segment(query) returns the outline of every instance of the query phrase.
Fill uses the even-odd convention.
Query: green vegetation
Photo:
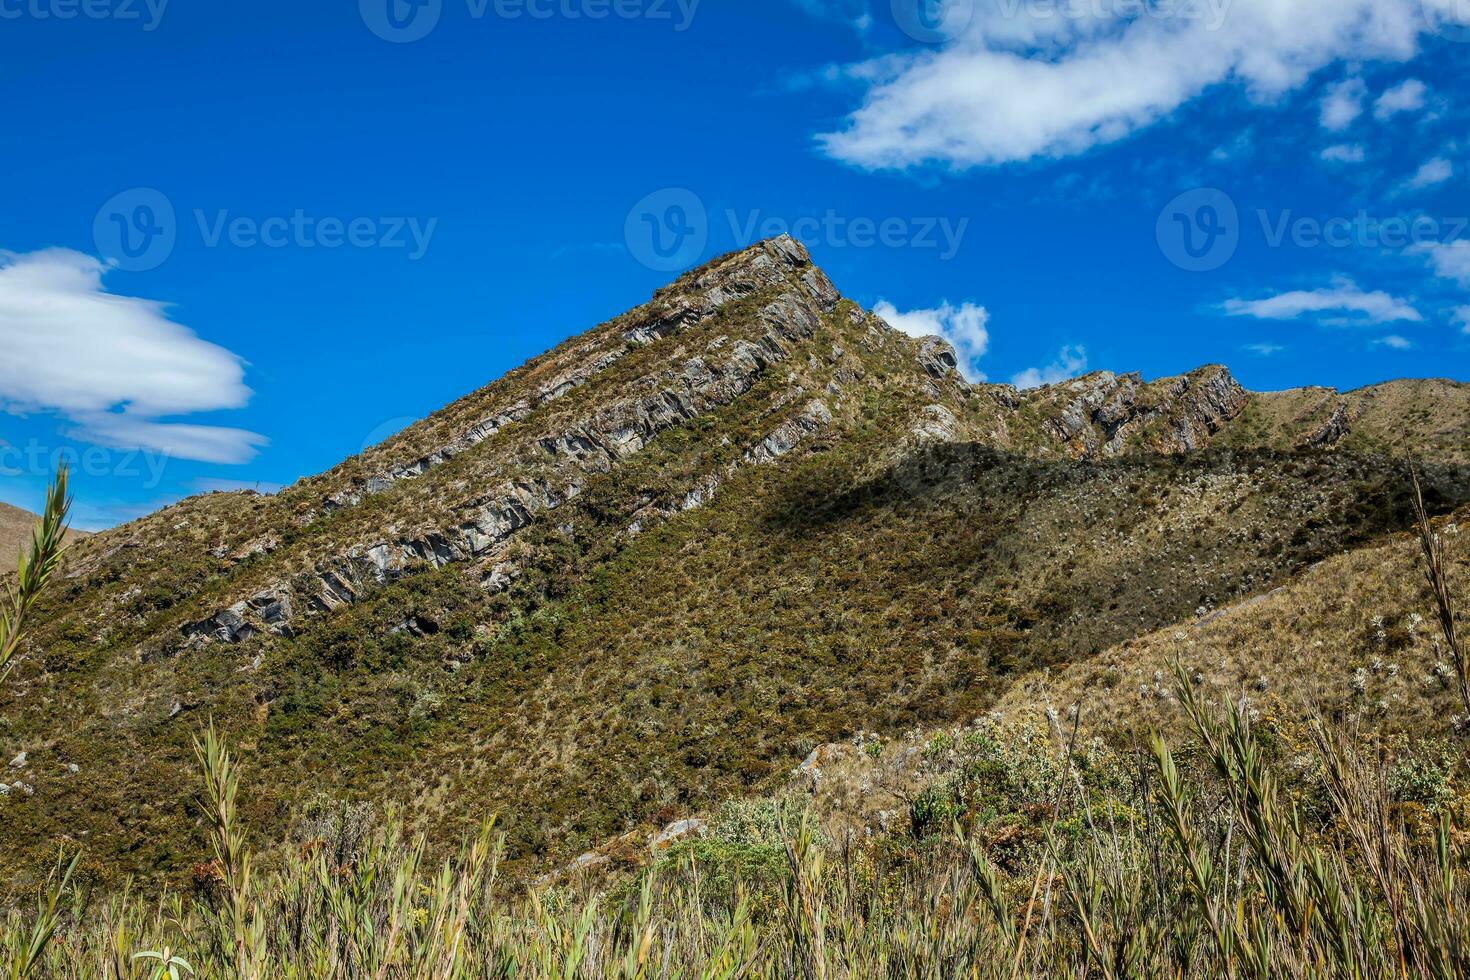
[[[1269,939],[1303,977],[1344,965],[1373,976],[1378,953],[1328,948],[1316,920],[1353,903],[1347,926],[1416,958],[1408,896],[1433,897],[1422,861],[1450,861],[1462,888],[1464,661],[1446,583],[1470,579],[1470,466],[1463,385],[1406,381],[1366,393],[1249,395],[1218,367],[1155,382],[1095,375],[1034,392],[965,384],[911,340],[838,297],[792,242],[727,256],[333,470],[269,496],[203,495],[75,545],[38,600],[0,696],[0,760],[15,791],[0,798],[0,854],[11,950],[59,927],[44,969],[61,976],[493,975],[554,973],[667,972],[985,975],[1250,973],[1248,946]],[[1353,826],[1401,848],[1387,885],[1349,845]],[[1374,783],[1368,824],[1330,786],[1338,764]],[[1283,863],[1308,868],[1311,914],[1290,918]],[[1285,859],[1251,856],[1248,820],[1269,821]],[[511,502],[524,508],[481,549],[459,547]],[[1170,678],[1177,662],[1202,696],[1248,708],[1193,702]],[[648,841],[691,818],[708,826],[650,851]],[[1141,752],[1147,730],[1166,733],[1175,754]],[[1238,787],[1271,771],[1278,800]],[[1410,490],[1410,455],[1424,457],[1422,496]],[[291,613],[266,617],[271,596],[289,597]],[[1081,714],[1047,719],[1046,706],[1076,704]],[[217,628],[232,608],[250,630]],[[556,876],[580,853],[582,878]],[[1435,855],[1442,819],[1451,853]]]
[[[89,902],[62,872],[43,898],[40,913],[13,913],[0,926],[0,947],[15,977],[615,977],[1099,976],[1104,977],[1462,977],[1470,967],[1470,838],[1466,833],[1467,797],[1406,804],[1383,769],[1342,732],[1318,720],[1311,729],[1309,777],[1280,775],[1282,749],[1235,704],[1211,708],[1180,671],[1174,683],[1193,727],[1187,752],[1175,754],[1161,737],[1131,761],[1078,747],[1076,728],[1054,727],[1054,737],[1005,746],[984,731],[960,744],[935,741],[930,753],[959,753],[974,781],[939,822],[917,800],[910,826],[836,848],[819,834],[811,816],[782,803],[725,806],[704,839],[650,857],[634,870],[522,891],[500,876],[504,840],[488,820],[440,865],[428,862],[423,838],[406,838],[395,819],[365,830],[342,821],[302,846],[288,869],[264,878],[254,876],[237,809],[235,764],[211,730],[198,749],[206,786],[201,801],[215,857],[197,870],[191,892],[149,897],[131,891]]]

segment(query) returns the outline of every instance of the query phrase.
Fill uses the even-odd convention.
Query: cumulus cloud
[[[1011,383],[1019,389],[1029,389],[1058,383],[1075,377],[1086,370],[1088,361],[1085,348],[1081,346],[1063,346],[1056,359],[1044,367],[1031,367],[1012,376]]]
[[[1414,174],[1404,181],[1401,189],[1408,190],[1419,190],[1439,185],[1449,180],[1454,174],[1454,169],[1452,163],[1444,157],[1435,157],[1422,165]]]
[[[874,312],[890,325],[904,333],[914,337],[938,336],[949,342],[957,351],[961,373],[971,382],[984,381],[986,376],[978,370],[978,361],[987,352],[989,343],[988,326],[989,314],[985,308],[969,302],[956,307],[947,302],[936,308],[907,311],[899,311],[891,302],[881,301],[874,307]]]
[[[1360,144],[1337,144],[1326,148],[1320,153],[1321,159],[1331,162],[1344,163],[1362,163],[1365,159],[1365,148]]]
[[[71,420],[77,437],[112,447],[146,449],[184,458],[221,463],[247,462],[266,441],[261,435],[238,429],[162,421],[169,417],[243,406],[250,397],[241,360],[228,350],[202,340],[188,328],[169,319],[162,303],[109,293],[102,283],[108,268],[100,260],[63,248],[22,254],[0,253],[0,408],[14,412],[49,411]]]
[[[1428,87],[1419,79],[1409,79],[1384,92],[1374,103],[1374,117],[1380,121],[1386,121],[1394,116],[1404,112],[1416,111],[1424,107]]]
[[[1437,276],[1457,282],[1461,286],[1470,287],[1470,240],[1458,240],[1451,242],[1426,244],[1419,250],[1427,255],[1432,268]]]
[[[1320,109],[1320,123],[1323,128],[1332,132],[1339,132],[1347,128],[1362,114],[1366,88],[1361,79],[1351,78],[1338,83],[1330,87],[1322,101]]]
[[[1336,314],[1322,322],[1342,324],[1360,323],[1373,324],[1404,321],[1421,322],[1423,317],[1412,305],[1383,291],[1365,292],[1349,279],[1337,279],[1327,288],[1286,292],[1255,300],[1229,299],[1221,307],[1229,316],[1246,316],[1258,319],[1291,320],[1309,315]]]
[[[937,50],[886,55],[848,68],[848,75],[866,88],[862,103],[838,130],[817,137],[833,157],[867,168],[902,168],[935,161],[958,169],[1045,157],[1068,156],[1119,140],[1162,119],[1213,88],[1238,88],[1260,103],[1270,103],[1301,87],[1316,71],[1340,61],[1412,58],[1427,23],[1420,4],[1443,5],[1450,16],[1454,0],[1196,0],[1169,6],[1171,17],[1152,9],[1132,17],[1100,15],[1098,5],[1044,5],[975,3],[969,27]]]

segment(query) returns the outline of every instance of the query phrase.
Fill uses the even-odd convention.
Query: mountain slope
[[[964,383],[944,342],[908,338],[842,298],[797,243],[778,238],[691,272],[643,306],[579,336],[362,455],[272,496],[213,493],[78,544],[44,612],[47,621],[0,699],[0,754],[28,753],[14,779],[30,788],[0,800],[8,827],[0,852],[18,880],[44,868],[56,838],[84,841],[89,874],[181,876],[204,853],[192,807],[191,738],[212,717],[241,748],[248,822],[283,833],[326,798],[396,802],[441,841],[491,811],[502,813],[517,867],[539,866],[648,818],[663,818],[775,784],[815,746],[861,729],[895,731],[984,710],[1035,669],[1082,663],[1118,643],[1280,584],[1312,563],[1409,525],[1404,469],[1384,458],[1300,448],[1300,428],[1263,409],[1219,366],[1156,382],[1102,373],[1033,392]],[[1440,512],[1470,499],[1470,479],[1448,437],[1429,446],[1431,504]],[[1417,400],[1370,416],[1374,432],[1410,431]]]
[[[27,546],[39,517],[29,512],[0,502],[0,564],[0,568],[8,567],[23,548]],[[87,536],[84,532],[70,530],[66,533],[68,540],[73,542]]]

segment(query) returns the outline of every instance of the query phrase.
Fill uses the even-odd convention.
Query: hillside
[[[1410,525],[1404,457],[1422,457],[1436,514],[1470,502],[1466,385],[1400,381],[1369,393],[1248,393],[1220,366],[1158,381],[1101,373],[1031,392],[963,382],[947,344],[904,336],[842,297],[796,242],[778,238],[692,271],[642,306],[575,338],[359,456],[270,497],[241,493],[200,496],[75,545],[34,641],[0,697],[0,757],[27,756],[9,775],[29,788],[0,800],[7,827],[0,853],[16,886],[45,872],[58,840],[83,843],[85,874],[109,882],[129,873],[182,880],[205,851],[193,810],[192,737],[212,718],[241,750],[246,820],[282,838],[328,800],[395,802],[417,826],[446,842],[490,812],[501,813],[514,870],[536,870],[645,821],[661,822],[778,785],[817,746],[864,732],[944,725],[1005,703],[1039,676],[1089,677],[1129,642],[1293,582],[1322,560],[1386,542]]]
[[[908,800],[943,782],[950,773],[948,764],[915,764],[927,746],[954,741],[979,725],[1014,734],[1026,742],[1052,728],[1046,711],[1079,724],[1084,742],[1095,736],[1126,751],[1137,746],[1141,734],[1157,729],[1181,737],[1190,726],[1176,695],[1172,669],[1176,660],[1207,695],[1245,703],[1265,730],[1300,732],[1300,720],[1313,711],[1369,732],[1380,726],[1434,742],[1470,725],[1458,694],[1452,662],[1433,618],[1434,601],[1425,582],[1418,538],[1402,534],[1331,557],[1300,572],[1269,591],[1118,643],[1086,659],[1031,673],[1006,689],[981,718],[955,718],[949,725],[819,746],[782,791],[812,798],[835,836],[885,824],[884,815],[905,813]],[[1470,577],[1470,508],[1462,508],[1436,524],[1446,550],[1448,576],[1461,595]]]
[[[7,564],[13,564],[14,558],[28,543],[37,521],[36,515],[9,505],[0,503],[0,555]],[[73,530],[68,532],[68,539],[74,543],[88,535],[83,532]]]

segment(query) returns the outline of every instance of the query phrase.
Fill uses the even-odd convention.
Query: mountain
[[[36,515],[10,505],[0,503],[0,560],[12,562],[21,549],[27,545],[38,520]],[[85,532],[68,531],[68,540],[75,541],[86,536]]]
[[[337,800],[393,804],[437,840],[450,840],[490,811],[502,814],[512,869],[530,872],[646,821],[661,822],[776,785],[816,747],[864,731],[897,732],[983,713],[1037,678],[1075,671],[1133,640],[1292,583],[1321,560],[1381,543],[1410,526],[1406,458],[1423,459],[1430,509],[1441,514],[1470,501],[1468,387],[1448,382],[1399,382],[1344,395],[1318,390],[1253,395],[1218,365],[1155,381],[1103,372],[1033,391],[964,382],[944,341],[909,338],[842,297],[796,241],[782,237],[716,260],[656,292],[648,303],[574,338],[363,454],[273,495],[216,492],[77,543],[42,612],[43,623],[0,698],[0,757],[26,756],[9,774],[28,788],[0,799],[7,826],[0,855],[16,884],[45,872],[58,839],[83,843],[86,873],[105,883],[126,874],[182,879],[205,852],[193,807],[192,738],[212,719],[240,750],[246,823],[284,838]]]

